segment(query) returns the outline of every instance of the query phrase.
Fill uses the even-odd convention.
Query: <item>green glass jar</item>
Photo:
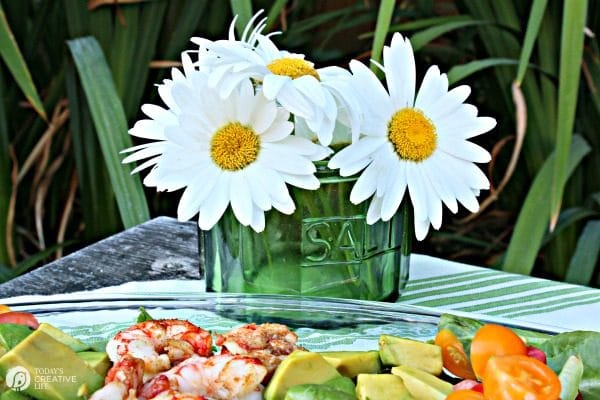
[[[387,301],[396,301],[408,280],[412,227],[409,207],[404,207],[389,221],[369,225],[365,222],[369,201],[354,206],[350,201],[350,193],[357,177],[341,178],[337,172],[328,169],[325,162],[317,162],[317,175],[321,184],[320,189],[313,191],[290,188],[297,210],[291,215],[285,215],[275,210],[267,212],[265,230],[259,233],[240,224],[229,209],[216,226],[209,231],[199,231],[199,242],[201,265],[205,272],[207,291],[222,292],[287,294],[293,295],[318,296]]]

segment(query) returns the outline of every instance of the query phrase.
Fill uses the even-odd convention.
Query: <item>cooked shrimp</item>
[[[217,335],[216,344],[224,347],[228,353],[236,355],[242,355],[259,359],[267,369],[270,376],[285,357],[295,350],[301,348],[296,345],[297,339],[297,335],[286,326],[281,324],[271,323],[265,323],[260,325],[250,324],[237,328],[223,335]]]
[[[142,359],[135,358],[127,354],[123,358],[116,362],[108,372],[105,381],[105,386],[93,393],[90,400],[115,400],[119,399],[126,400],[137,400],[137,390],[141,388],[144,368],[144,363]]]
[[[241,399],[259,390],[260,383],[268,372],[258,359],[248,357],[228,355],[218,355],[208,358],[193,356],[167,371],[157,375],[144,384],[139,394],[141,399],[154,399],[161,393],[170,391],[208,397],[214,399]]]
[[[108,342],[106,350],[112,362],[116,362],[126,355],[130,355],[144,360],[144,372],[149,376],[169,369],[173,364],[186,359],[195,354],[202,356],[208,356],[212,354],[212,339],[210,333],[187,321],[172,319],[152,320],[136,324],[118,333],[113,339]]]
[[[206,400],[204,397],[190,394],[181,393],[170,390],[161,393],[155,397],[150,400]]]

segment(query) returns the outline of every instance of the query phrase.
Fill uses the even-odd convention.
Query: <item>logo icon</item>
[[[29,387],[31,382],[31,378],[30,374],[28,370],[21,366],[17,366],[8,370],[5,380],[8,387],[14,391],[19,392],[25,390]]]

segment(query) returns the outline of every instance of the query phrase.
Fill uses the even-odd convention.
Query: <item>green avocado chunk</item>
[[[42,331],[36,330],[12,349],[0,358],[0,376],[5,377],[10,370],[17,367],[23,370],[16,373],[23,374],[24,381],[29,383],[28,387],[23,387],[22,393],[40,400],[77,400],[85,398],[103,385],[103,378],[90,367],[70,348]]]
[[[305,351],[295,351],[286,357],[276,370],[264,393],[265,400],[284,400],[287,392],[293,386],[305,384],[322,384],[332,379],[341,377],[337,370],[333,367],[319,354]]]
[[[4,354],[10,350],[14,347],[24,339],[32,333],[32,329],[26,326],[17,324],[6,323],[4,324],[0,324],[0,356]]]
[[[111,366],[111,362],[106,352],[88,351],[84,351],[82,352],[78,352],[77,354],[80,358],[86,362],[86,364],[96,371],[100,375],[104,377]]]
[[[411,394],[416,400],[443,400],[453,391],[453,385],[440,379],[435,376],[423,371],[406,365],[391,368],[392,375],[393,374],[400,377]]]
[[[69,347],[75,352],[80,352],[90,350],[90,346],[84,343],[78,339],[71,336],[59,329],[47,323],[41,323],[37,329],[51,336],[54,339],[64,344]]]
[[[401,378],[397,376],[389,374],[360,374],[357,376],[356,395],[359,400],[414,400],[410,393],[404,384]]]
[[[371,374],[378,373],[381,368],[381,363],[378,351],[341,351],[339,352],[323,352],[319,353],[324,357],[326,361],[336,368],[339,373],[345,377],[354,378],[360,373]]]
[[[284,400],[356,400],[355,391],[355,387],[351,379],[344,377],[338,377],[326,382],[323,384],[305,384],[293,386],[287,392]]]
[[[440,375],[442,371],[442,361],[441,348],[436,345],[388,335],[381,335],[379,339],[380,355],[381,360],[384,365],[392,366],[407,365],[424,371],[434,375]]]

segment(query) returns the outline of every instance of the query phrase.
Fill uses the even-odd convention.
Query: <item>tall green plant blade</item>
[[[465,15],[459,15],[457,16],[447,16],[428,18],[424,18],[414,21],[403,22],[398,24],[391,24],[389,28],[389,32],[404,32],[418,30],[440,25],[445,23],[472,20],[471,16]],[[368,39],[374,37],[374,32],[369,32],[359,35],[359,39]]]
[[[77,174],[81,207],[85,228],[83,232],[83,238],[87,243],[107,236],[118,231],[122,228],[119,218],[114,192],[111,186],[107,170],[101,157],[90,157],[89,154],[98,155],[102,152],[83,91],[78,82],[74,64],[69,62],[66,69],[66,91],[69,102],[70,118],[69,122],[73,144],[73,153]]]
[[[504,259],[503,270],[510,272],[529,275],[534,267],[535,260],[544,236],[549,218],[549,205],[547,201],[548,193],[552,179],[552,170],[555,160],[554,152],[545,162],[532,184],[521,210]],[[568,160],[567,168],[568,176],[570,176],[582,159],[591,149],[585,140],[580,135],[574,135],[573,141]]]
[[[253,14],[252,9],[252,4],[251,0],[230,0],[231,9],[233,14],[237,15],[236,28],[239,35],[241,35],[248,22],[249,22]]]
[[[378,13],[375,31],[371,53],[371,59],[377,62],[381,62],[382,52],[389,29],[393,14],[395,2],[394,0],[381,0]],[[374,72],[378,73],[380,72],[376,65],[372,63],[371,68]]]
[[[488,68],[506,65],[517,65],[518,61],[513,59],[503,58],[487,58],[489,59],[477,60],[465,64],[452,67],[447,74],[449,83],[451,85],[475,73]]]
[[[68,41],[69,48],[75,62],[98,135],[104,158],[115,194],[122,221],[126,228],[134,226],[149,219],[149,212],[141,183],[138,176],[129,176],[132,169],[131,165],[122,166],[118,152],[132,145],[127,129],[127,125],[123,109],[116,92],[115,86],[102,51],[97,41],[92,36],[79,39]]]
[[[33,82],[30,72],[20,51],[16,41],[10,29],[1,2],[0,5],[0,54],[14,78],[20,88],[37,113],[45,120],[47,119],[46,113],[40,98]]]
[[[209,0],[184,0],[176,3],[170,2],[165,24],[163,24],[162,36],[168,35],[164,38],[167,39],[158,46],[162,51],[162,57],[168,60],[173,59],[179,59],[181,50],[187,48],[191,36],[202,20],[207,18],[207,9],[209,4]]]
[[[272,5],[267,15],[268,19],[267,20],[266,31],[270,31],[274,25],[277,20],[277,18],[281,12],[281,11],[285,6],[287,2],[287,0],[275,0]]]
[[[530,14],[526,33],[521,51],[519,66],[517,73],[516,81],[519,86],[525,75],[531,55],[539,30],[544,14],[548,0],[534,0]]]
[[[592,220],[587,223],[582,232],[579,238],[575,252],[571,260],[565,279],[567,282],[585,285],[589,285],[591,282],[600,251],[600,220]]]
[[[550,202],[550,222],[553,226],[559,214],[562,201],[562,197],[567,177],[567,166],[577,101],[583,48],[585,20],[587,8],[587,0],[573,0],[565,3],[564,7],[559,76],[558,109],[556,140],[556,156],[553,168],[552,188]]]
[[[544,246],[555,239],[559,238],[561,233],[571,227],[578,222],[586,219],[597,218],[600,214],[599,212],[585,207],[573,207],[562,211],[559,217],[556,227],[553,232],[548,232],[543,239],[542,246]]]
[[[0,264],[9,264],[9,259],[7,245],[7,221],[9,201],[11,193],[11,164],[9,156],[9,138],[7,118],[5,107],[5,99],[0,96]],[[5,93],[4,76],[0,70],[0,93]]]
[[[411,36],[410,40],[413,48],[416,51],[420,49],[433,40],[449,32],[467,27],[483,25],[490,25],[489,21],[467,19],[463,21],[452,21],[430,27]]]

